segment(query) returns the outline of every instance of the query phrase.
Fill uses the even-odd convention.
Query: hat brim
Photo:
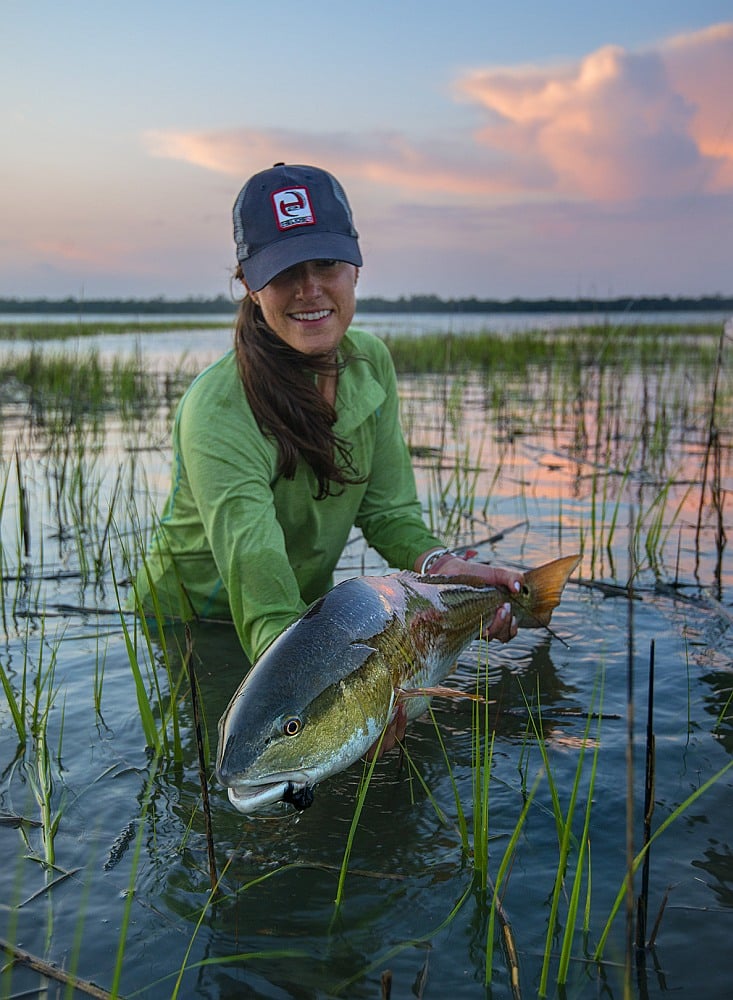
[[[320,232],[294,235],[270,245],[240,263],[245,280],[249,289],[257,292],[266,286],[277,274],[290,267],[309,260],[339,260],[361,267],[362,259],[357,239],[353,237],[341,234]]]

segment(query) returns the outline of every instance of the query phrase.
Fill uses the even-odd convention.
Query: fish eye
[[[296,736],[301,730],[302,726],[302,722],[299,717],[293,716],[285,719],[283,723],[283,733],[288,736]]]

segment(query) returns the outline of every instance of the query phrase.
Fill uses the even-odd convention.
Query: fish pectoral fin
[[[397,692],[398,700],[420,697],[445,697],[457,700],[467,699],[477,702],[488,704],[494,704],[493,700],[488,700],[479,694],[457,690],[441,685],[424,687],[404,689],[398,687]]]

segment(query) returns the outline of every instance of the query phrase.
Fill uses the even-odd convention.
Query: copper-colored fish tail
[[[569,577],[581,561],[580,554],[561,558],[526,572],[524,592],[511,600],[519,626],[527,628],[548,626],[554,609],[560,603],[562,592]]]

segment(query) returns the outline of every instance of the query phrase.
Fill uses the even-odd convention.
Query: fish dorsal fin
[[[432,585],[462,585],[483,590],[505,590],[505,588],[490,584],[483,578],[467,570],[463,573],[449,576],[436,574],[432,574],[418,577],[421,583]]]
[[[488,700],[479,694],[460,690],[441,685],[412,688],[397,688],[397,700],[422,697],[441,697],[459,700],[465,700],[465,699],[487,704],[493,704],[494,700]]]

